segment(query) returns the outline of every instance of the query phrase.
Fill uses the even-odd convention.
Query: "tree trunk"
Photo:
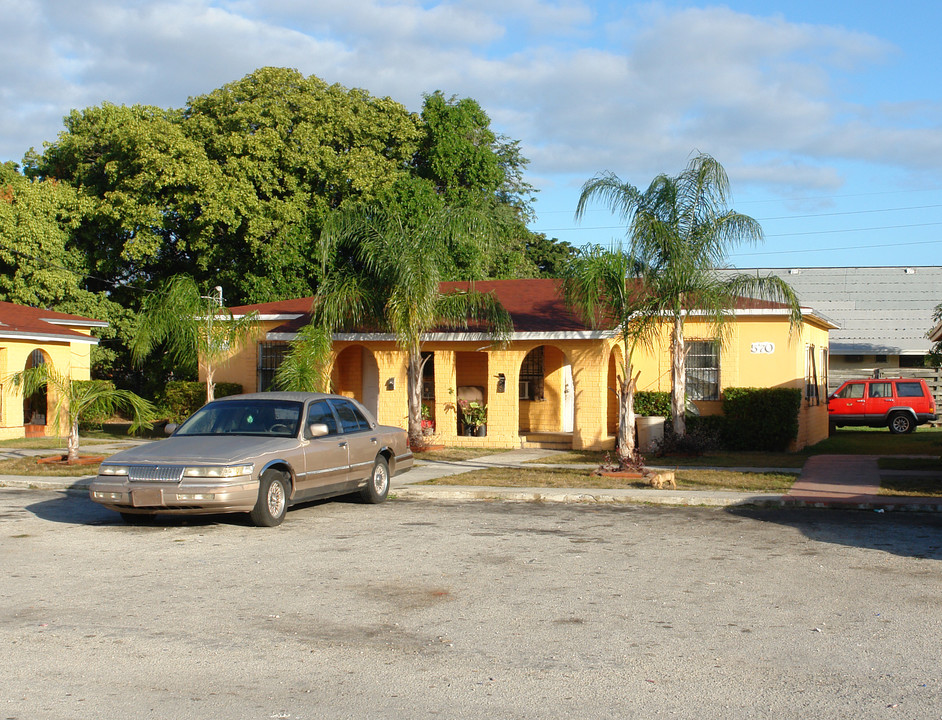
[[[679,437],[683,437],[686,432],[685,416],[686,400],[686,348],[684,338],[684,316],[678,313],[674,315],[674,320],[671,343],[672,379],[671,409],[673,418],[673,431]]]
[[[205,366],[206,386],[206,402],[208,403],[214,401],[214,391],[215,387],[214,378],[214,368],[210,365]]]
[[[618,378],[619,388],[619,421],[616,451],[620,466],[625,467],[631,463],[635,452],[635,424],[634,399],[637,382],[640,376],[640,371],[632,377],[633,367],[627,367],[628,381],[621,377]]]
[[[79,457],[79,424],[77,419],[71,425],[67,443],[67,463],[74,463],[78,461]]]
[[[424,447],[425,439],[422,430],[422,419],[421,415],[422,399],[422,377],[423,363],[420,349],[414,349],[409,352],[408,359],[408,434],[411,447]]]

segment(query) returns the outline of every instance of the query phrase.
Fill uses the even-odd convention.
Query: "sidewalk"
[[[732,506],[837,508],[888,511],[942,512],[942,498],[879,496],[880,480],[876,456],[821,455],[809,458],[791,490],[784,495],[708,490],[658,490],[646,488],[617,489],[513,488],[466,485],[458,486],[420,485],[423,481],[494,467],[525,467],[531,469],[559,467],[573,469],[575,465],[525,464],[530,460],[552,457],[556,451],[521,449],[464,461],[451,462],[426,460],[417,454],[417,467],[392,480],[390,492],[396,499],[459,501],[471,500],[613,504],[657,504],[661,505],[727,507]],[[30,488],[86,493],[88,484],[95,478],[94,474],[80,477],[0,476],[0,487]],[[778,468],[733,468],[739,470],[799,472],[794,469]],[[21,451],[4,451],[1,455]]]

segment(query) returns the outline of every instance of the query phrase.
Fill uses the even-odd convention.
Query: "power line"
[[[822,230],[787,233],[766,234],[766,237],[782,237],[850,232],[863,232],[875,230],[914,228],[942,225],[942,222],[931,222],[927,223],[921,223],[885,226],[877,226],[831,230]],[[537,232],[587,231],[592,230],[626,230],[624,224],[614,226],[571,227],[561,228],[546,228],[533,231]],[[810,217],[822,217],[826,215],[809,215],[807,216],[789,216],[785,218],[766,218],[769,219],[786,219]],[[858,211],[859,213],[872,212],[884,212],[882,211]],[[858,214],[853,212],[844,214]],[[834,213],[838,215],[843,213]]]
[[[756,256],[791,254],[798,254],[828,252],[848,250],[875,249],[887,248],[887,244],[858,245],[837,247],[829,247],[795,250],[764,251],[756,252],[738,252],[732,254],[737,257]],[[906,246],[938,244],[942,243],[942,239],[938,240],[901,242],[899,243],[893,243],[893,247],[901,247]]]

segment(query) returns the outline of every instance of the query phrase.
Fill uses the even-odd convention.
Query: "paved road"
[[[939,651],[942,623],[942,518],[936,515],[811,510],[711,509],[483,502],[449,503],[395,501],[374,507],[336,500],[293,509],[277,530],[256,529],[239,517],[162,521],[155,527],[125,527],[115,515],[78,496],[35,490],[1,489],[0,494],[0,678],[0,718],[53,718],[248,718],[534,718],[941,718]]]

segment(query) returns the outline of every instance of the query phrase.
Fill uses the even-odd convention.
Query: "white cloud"
[[[555,174],[586,178],[607,169],[640,184],[658,172],[680,170],[693,148],[712,152],[740,179],[769,186],[831,188],[841,184],[840,163],[854,160],[921,173],[942,166],[940,103],[884,103],[846,96],[848,87],[861,87],[869,69],[899,57],[900,50],[872,35],[836,27],[791,23],[784,16],[758,17],[715,6],[674,10],[655,3],[617,8],[587,0],[463,0],[435,3],[416,0],[310,0],[168,0],[128,3],[119,0],[0,0],[0,58],[6,69],[0,92],[0,158],[18,159],[29,146],[54,139],[68,110],[105,102],[182,106],[188,96],[205,93],[265,65],[278,65],[396,99],[416,111],[423,93],[437,90],[476,98],[492,117],[497,129],[522,142],[534,176],[552,182]]]

